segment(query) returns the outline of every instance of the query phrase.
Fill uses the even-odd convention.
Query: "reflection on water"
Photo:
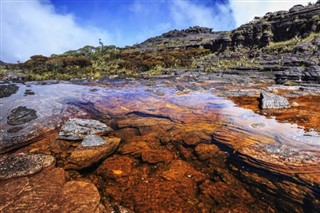
[[[291,186],[263,184],[263,188],[268,188],[270,194],[276,193],[278,187],[290,195],[290,189],[300,184],[305,186],[307,191],[302,187],[300,194],[308,193],[318,199],[319,193],[313,186],[320,183],[319,172],[320,134],[314,131],[306,132],[297,124],[280,123],[273,119],[255,113],[251,110],[238,107],[231,101],[214,95],[214,85],[207,84],[206,87],[200,87],[193,91],[183,91],[177,90],[173,83],[165,81],[139,82],[128,82],[124,81],[114,83],[110,82],[103,85],[78,85],[65,82],[56,84],[43,85],[31,83],[27,85],[19,84],[19,91],[12,96],[0,99],[1,112],[0,117],[0,126],[4,131],[0,134],[9,135],[11,126],[6,123],[6,119],[11,110],[19,106],[25,106],[37,111],[37,119],[21,127],[34,125],[40,133],[46,132],[50,123],[55,122],[54,128],[58,128],[65,120],[71,117],[94,118],[113,126],[117,133],[124,140],[124,145],[136,136],[146,137],[142,140],[159,139],[163,144],[174,143],[179,141],[183,142],[182,146],[178,145],[180,155],[187,160],[192,153],[192,149],[201,143],[214,143],[231,156],[229,163],[235,165],[229,168],[240,176],[239,177],[249,184],[255,184],[259,185],[262,180],[258,171],[270,171],[270,181],[275,173],[283,175],[292,174],[292,170],[296,170],[298,179]],[[26,89],[32,91],[35,95],[24,96]],[[291,198],[300,205],[304,198],[295,198]],[[250,167],[250,172],[255,172],[256,176],[247,175]],[[300,172],[305,165],[307,173]],[[235,168],[241,162],[239,169]],[[7,139],[3,135],[2,140]]]

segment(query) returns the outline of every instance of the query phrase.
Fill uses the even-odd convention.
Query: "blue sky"
[[[261,16],[270,11],[288,9],[296,4],[306,4],[311,1],[279,0],[157,0],[0,0],[1,11],[1,56],[0,60],[8,62],[25,61],[32,55],[39,54],[49,56],[54,53],[62,53],[71,49],[77,49],[86,45],[99,46],[98,41],[100,37],[104,44],[113,44],[119,46],[130,45],[141,42],[152,36],[156,36],[173,29],[181,29],[196,25],[210,27],[217,31],[233,29],[253,19],[254,16]]]

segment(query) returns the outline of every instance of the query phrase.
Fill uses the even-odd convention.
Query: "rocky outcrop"
[[[34,109],[30,109],[24,106],[19,106],[11,111],[11,113],[7,118],[7,123],[11,125],[18,125],[26,123],[37,118],[36,112]]]
[[[272,94],[270,93],[265,92],[261,92],[260,97],[260,108],[263,109],[280,109],[289,108],[290,106],[290,105],[287,99],[281,96]]]
[[[112,129],[106,125],[96,120],[88,119],[84,119],[72,118],[74,119],[70,119],[62,126],[58,136],[57,139],[66,140],[79,140],[84,139],[85,136],[95,134],[102,134],[102,135],[108,132],[112,131]]]

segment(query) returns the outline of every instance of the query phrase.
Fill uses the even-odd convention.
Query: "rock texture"
[[[19,106],[11,111],[11,113],[7,118],[7,123],[11,125],[18,125],[26,123],[37,118],[37,115],[35,110],[34,109],[30,109],[24,106]]]
[[[68,140],[80,140],[84,138],[85,136],[93,134],[104,134],[108,132],[112,131],[112,129],[106,125],[96,120],[88,119],[84,119],[72,118],[74,119],[70,119],[62,126],[58,136],[57,139]]]
[[[2,84],[4,85],[0,85],[0,98],[8,97],[14,94],[18,91],[19,87],[15,84]]]
[[[34,174],[40,171],[40,170],[53,164],[55,161],[54,157],[50,156],[51,155],[35,154],[31,154],[17,153],[19,154],[4,155],[0,157],[0,180],[10,179],[13,178],[30,175]]]
[[[289,108],[290,106],[290,105],[287,99],[281,96],[272,94],[271,93],[263,92],[262,92],[260,96],[260,105],[261,109],[280,109]]]
[[[67,160],[67,164],[64,168],[71,169],[82,169],[91,166],[99,161],[104,159],[114,153],[114,152],[117,148],[119,144],[121,139],[119,138],[109,138],[109,137],[105,139],[100,138],[99,140],[99,144],[94,143],[96,144],[90,142],[90,146],[88,146],[88,140],[93,140],[88,138],[92,138],[92,136],[86,136],[84,140],[79,147],[78,147],[73,151],[72,151],[70,156]],[[103,144],[101,144],[101,139],[103,142]],[[85,144],[85,146],[82,145]],[[94,136],[97,137],[99,136]]]

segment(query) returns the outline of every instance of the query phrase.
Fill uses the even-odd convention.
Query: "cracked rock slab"
[[[89,135],[100,134],[104,134],[113,130],[110,127],[99,121],[90,119],[86,119],[72,118],[74,119],[70,119],[62,126],[58,136],[57,139],[68,140],[81,140],[85,138],[85,136]]]

